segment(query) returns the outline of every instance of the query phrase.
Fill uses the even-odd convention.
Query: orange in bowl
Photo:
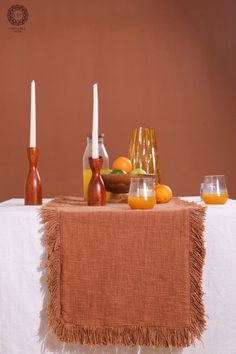
[[[132,170],[132,164],[131,162],[128,158],[124,157],[119,157],[113,162],[112,169],[115,170],[122,170],[128,173]]]
[[[173,195],[171,188],[169,186],[161,184],[158,184],[156,187],[156,199],[157,203],[166,203],[170,201],[172,199]]]

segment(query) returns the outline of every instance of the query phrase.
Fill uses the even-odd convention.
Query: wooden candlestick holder
[[[29,163],[29,170],[25,185],[25,198],[24,196],[25,205],[42,205],[42,189],[41,180],[37,169],[37,165],[39,156],[39,149],[35,147],[29,147],[28,149],[27,147],[27,152]]]
[[[100,172],[103,164],[103,159],[100,155],[98,159],[94,159],[90,156],[89,161],[90,167],[92,171],[92,175],[88,188],[88,206],[105,206],[106,204],[106,193],[104,183],[101,177],[101,176]]]

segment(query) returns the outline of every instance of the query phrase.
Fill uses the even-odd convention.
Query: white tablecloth
[[[17,199],[13,199],[0,204],[0,354],[9,354],[67,353],[73,351],[77,353],[142,354],[160,353],[165,354],[171,351],[145,347],[85,346],[68,346],[57,340],[53,334],[48,333],[45,309],[49,296],[45,292],[45,275],[42,270],[42,261],[44,250],[42,243],[43,236],[39,222],[38,207],[23,206],[23,200]],[[207,318],[207,330],[203,337],[203,341],[197,343],[196,347],[187,348],[180,352],[184,354],[236,354],[236,201],[230,200],[224,206],[209,206],[207,211],[205,240],[207,252],[203,283],[205,294],[205,303]],[[190,200],[200,201],[197,197],[189,197]]]

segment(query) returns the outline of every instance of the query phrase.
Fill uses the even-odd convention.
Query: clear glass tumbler
[[[155,182],[155,178],[149,177],[136,177],[131,179],[128,199],[128,203],[131,209],[151,209],[155,206],[156,202]]]
[[[207,204],[225,204],[225,203],[228,199],[228,193],[227,189],[224,175],[213,175],[209,176],[205,176],[204,181],[202,196],[203,201]]]

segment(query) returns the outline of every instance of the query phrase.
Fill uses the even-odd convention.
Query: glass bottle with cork
[[[87,200],[88,188],[88,187],[92,174],[89,163],[89,157],[92,156],[92,139],[91,135],[87,135],[87,144],[84,152],[83,159],[83,192],[84,200]],[[104,174],[109,173],[109,157],[106,149],[104,143],[104,134],[100,134],[98,139],[99,151],[99,155],[103,157],[103,166],[100,174]],[[108,193],[106,193],[107,198],[108,200]]]

